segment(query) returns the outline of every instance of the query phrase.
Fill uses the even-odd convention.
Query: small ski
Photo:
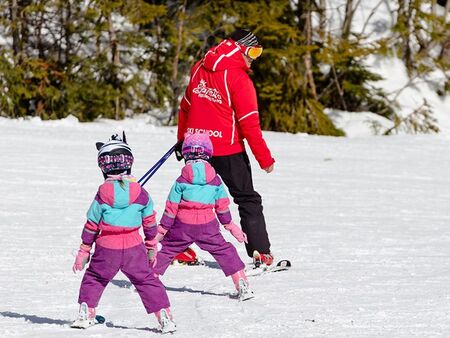
[[[99,324],[104,324],[106,320],[105,317],[104,317],[100,315],[95,315],[97,316],[93,319],[78,319],[72,323],[70,327],[73,328],[82,329],[86,329],[92,326]]]
[[[291,263],[288,259],[283,259],[269,266],[262,264],[257,267],[255,267],[253,263],[250,267],[246,268],[245,272],[248,277],[257,276],[268,273],[273,272],[288,271],[291,267]]]
[[[205,264],[205,262],[200,258],[196,258],[196,260],[194,261],[187,262],[183,261],[173,260],[171,263],[172,266],[204,266]]]

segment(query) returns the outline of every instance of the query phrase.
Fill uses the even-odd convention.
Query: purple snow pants
[[[170,307],[169,300],[164,286],[160,280],[155,276],[149,265],[145,247],[143,243],[128,249],[110,249],[99,246],[97,246],[82,280],[79,296],[79,303],[86,302],[88,306],[93,308],[97,307],[100,298],[104,290],[107,285],[117,273],[120,269],[135,287],[143,303],[147,313],[152,313],[164,308]]]
[[[185,224],[176,219],[173,225],[165,236],[161,242],[162,248],[157,255],[156,265],[154,271],[159,274],[162,275],[170,264],[175,256],[183,251],[193,243],[197,244],[201,249],[209,252],[217,262],[226,276],[229,276],[243,269],[245,265],[240,258],[235,247],[230,243],[225,240],[220,232],[218,220],[214,220],[205,224]]]

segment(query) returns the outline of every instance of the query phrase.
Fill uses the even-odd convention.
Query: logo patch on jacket
[[[207,85],[206,81],[202,79],[195,89],[194,87],[193,92],[193,93],[198,95],[201,98],[205,98],[213,102],[218,102],[216,103],[222,104],[222,98],[219,91],[216,89],[207,87]]]

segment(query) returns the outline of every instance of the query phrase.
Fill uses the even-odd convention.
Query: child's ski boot
[[[246,276],[243,270],[241,270],[231,276],[238,292],[237,298],[241,301],[249,300],[255,296],[253,292],[249,287],[248,281]]]
[[[94,325],[104,323],[105,319],[101,316],[96,316],[95,308],[89,308],[87,304],[83,302],[83,303],[80,304],[80,307],[78,319],[74,321],[71,325],[72,328],[76,328],[85,329]]]
[[[165,308],[167,309],[161,309],[160,311],[156,312],[156,316],[160,325],[160,329],[163,334],[168,333],[172,333],[176,331],[176,325],[172,318],[169,308]]]
[[[175,256],[172,262],[173,265],[178,265],[176,264],[183,265],[204,265],[203,261],[198,258],[196,252],[192,249],[189,246],[186,250],[180,253]]]

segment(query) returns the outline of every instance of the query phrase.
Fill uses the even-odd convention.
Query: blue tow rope
[[[147,181],[151,178],[162,165],[170,156],[175,150],[177,146],[180,142],[177,142],[176,144],[171,147],[163,157],[150,168],[138,181],[138,184],[139,182],[141,186],[144,186]]]

